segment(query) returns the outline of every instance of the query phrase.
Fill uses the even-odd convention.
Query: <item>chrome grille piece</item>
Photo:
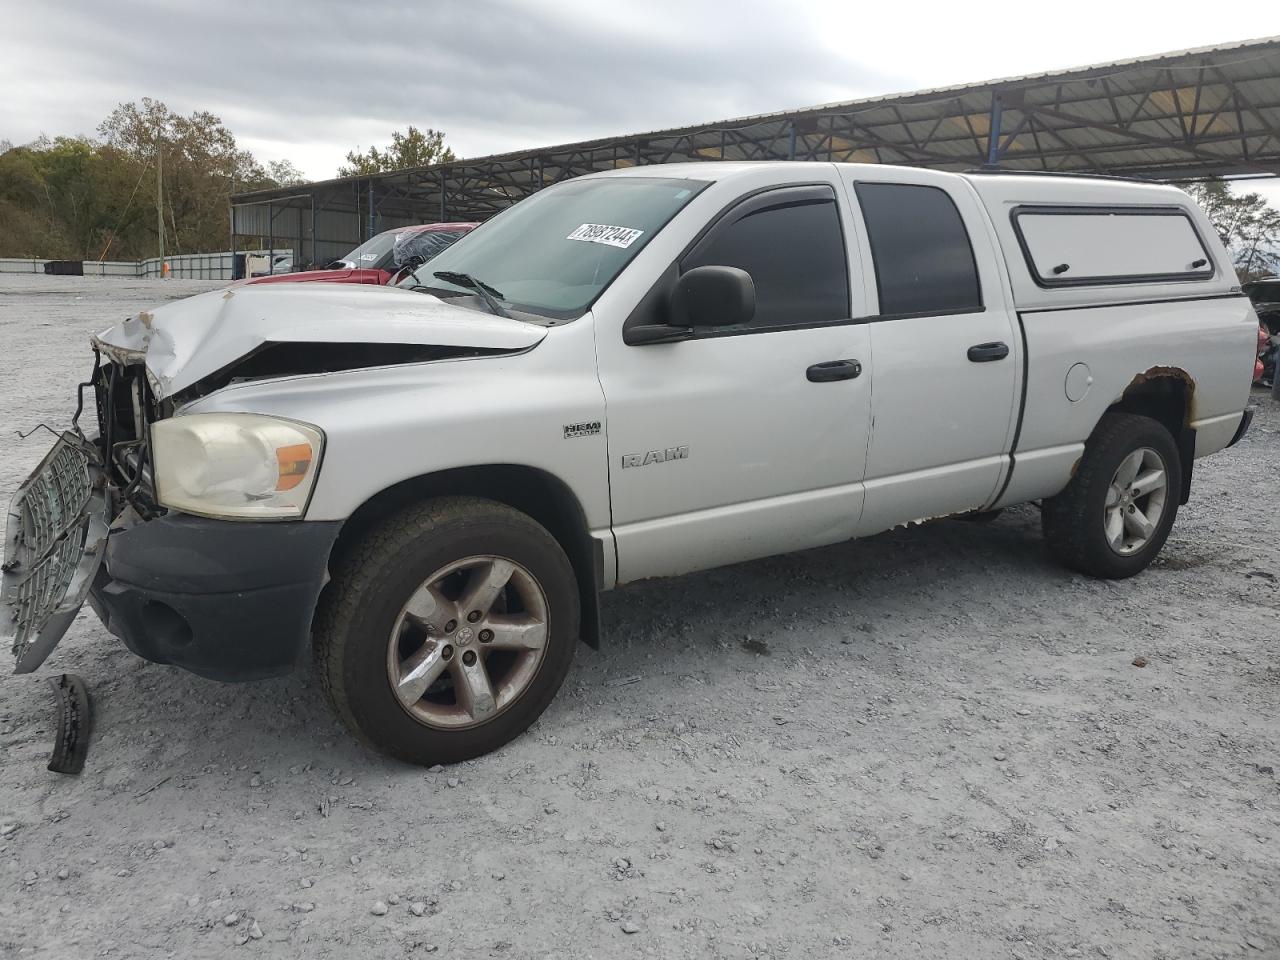
[[[95,462],[92,447],[83,438],[71,433],[64,434],[11,500],[6,520],[4,561],[0,569],[0,637],[11,638],[17,673],[29,672],[40,665],[59,640],[84,601],[99,564],[106,533],[105,505],[102,495],[95,493]]]
[[[60,441],[23,491],[14,499],[21,516],[17,542],[6,544],[6,569],[10,549],[26,550],[29,557],[43,557],[63,533],[81,517],[92,490],[88,457],[79,448]]]
[[[13,654],[20,658],[39,630],[56,610],[68,592],[83,552],[89,519],[85,516],[76,527],[55,543],[51,551],[38,562],[28,576],[17,584],[13,597],[5,600],[11,604],[15,627]]]

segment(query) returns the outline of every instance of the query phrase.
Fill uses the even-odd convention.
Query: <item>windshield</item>
[[[389,266],[398,231],[393,230],[378,234],[368,240],[343,257],[342,260],[347,262],[358,268],[376,268]]]
[[[471,293],[467,288],[435,277],[436,271],[467,274],[500,293],[501,299],[519,311],[566,319],[581,315],[646,244],[706,185],[705,181],[620,177],[569,181],[543,190],[515,205],[434,258],[413,277],[406,278],[405,285],[421,284],[442,292]]]
[[[463,236],[467,231],[450,231],[426,230],[414,231],[406,230],[398,233],[395,239],[393,251],[393,262],[397,265],[407,264],[413,257],[420,257],[422,262],[432,259]]]

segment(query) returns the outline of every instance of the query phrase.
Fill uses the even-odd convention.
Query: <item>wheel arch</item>
[[[546,528],[565,550],[578,581],[581,610],[581,640],[596,650],[600,644],[599,594],[604,580],[604,555],[590,533],[583,507],[569,486],[560,478],[540,468],[513,464],[490,464],[453,468],[405,479],[376,493],[358,507],[344,523],[331,553],[330,564],[334,565],[374,524],[414,503],[440,496],[474,496],[503,503],[525,514]]]
[[[1195,380],[1186,370],[1171,366],[1156,366],[1134,376],[1118,398],[1107,409],[1106,413],[1115,412],[1131,413],[1151,418],[1165,426],[1173,437],[1178,450],[1182,476],[1182,485],[1179,502],[1183,504],[1189,502],[1195,446],[1195,430],[1191,425],[1195,415]]]

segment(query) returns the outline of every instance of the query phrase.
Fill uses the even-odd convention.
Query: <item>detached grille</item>
[[[31,641],[66,597],[82,556],[89,522],[87,517],[82,517],[79,524],[65,535],[43,559],[39,560],[30,575],[18,583],[13,596],[5,599],[11,606],[15,630],[13,654],[20,658]]]
[[[85,555],[89,531],[94,521],[91,452],[81,439],[70,433],[63,435],[10,502],[5,529],[5,554],[0,581],[0,635],[12,638],[14,655],[20,660],[67,598]]]
[[[45,468],[34,476],[30,484],[14,505],[19,510],[19,526],[16,543],[11,540],[9,547],[15,558],[22,555],[16,551],[24,551],[28,557],[43,557],[55,541],[73,524],[81,518],[92,489],[88,459],[82,451],[68,444],[59,444]]]

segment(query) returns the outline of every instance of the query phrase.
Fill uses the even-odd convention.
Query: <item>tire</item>
[[[1089,440],[1072,480],[1060,494],[1043,502],[1042,527],[1049,550],[1066,566],[1096,578],[1121,579],[1135,575],[1147,567],[1163,547],[1176,517],[1182,486],[1182,468],[1175,440],[1164,426],[1152,418],[1126,413],[1106,413]],[[1159,462],[1165,471],[1163,498],[1158,513],[1154,508],[1154,492],[1132,497],[1133,486],[1119,483],[1113,488],[1122,464],[1132,465],[1137,457],[1139,478],[1149,475]],[[1151,528],[1145,539],[1134,526],[1140,514]],[[1118,509],[1120,517],[1120,546],[1116,546],[1114,518]]]
[[[493,751],[522,734],[550,704],[568,672],[578,640],[580,611],[577,581],[569,560],[556,540],[534,520],[506,505],[476,498],[446,497],[415,505],[373,527],[338,563],[317,611],[312,637],[318,672],[334,711],[356,736],[377,750],[410,763],[425,765],[454,763]]]

